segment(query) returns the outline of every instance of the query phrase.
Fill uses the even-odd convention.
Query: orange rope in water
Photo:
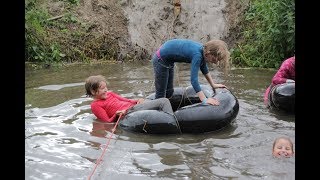
[[[90,180],[95,171],[97,167],[101,161],[102,157],[103,157],[106,150],[109,144],[111,139],[118,124],[118,123],[122,116],[122,112],[119,116],[119,117],[113,129],[112,130],[111,136],[108,138],[108,142],[107,142],[105,147],[101,155],[97,161],[95,166],[93,170],[88,178],[88,180]]]

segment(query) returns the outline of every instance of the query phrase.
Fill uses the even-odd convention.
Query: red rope
[[[122,116],[122,112],[119,116],[119,117],[113,129],[112,128],[112,133],[111,135],[108,139],[108,141],[101,155],[97,161],[95,166],[93,170],[88,179],[89,180],[90,180],[96,169],[99,164],[100,163],[103,156],[109,144],[112,137],[117,126],[119,121]]]

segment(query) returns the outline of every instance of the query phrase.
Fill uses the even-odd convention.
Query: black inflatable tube
[[[273,87],[270,92],[271,93],[269,101],[270,101],[271,108],[281,110],[288,112],[295,112],[295,83],[282,83],[284,84],[279,84]]]
[[[210,86],[205,85],[201,85],[201,88],[207,97],[213,97],[219,100],[220,104],[219,106],[214,106],[206,104],[201,104],[200,100],[192,87],[183,88],[181,87],[174,88],[174,95],[169,99],[172,105],[176,119],[172,115],[156,110],[146,110],[134,112],[126,115],[119,123],[121,128],[128,131],[149,134],[163,134],[186,133],[202,133],[214,131],[224,128],[229,124],[234,121],[239,111],[239,104],[237,99],[228,89],[222,88],[216,89],[215,93]],[[147,99],[154,99],[155,92],[147,97]]]
[[[142,111],[138,111],[127,114],[120,120],[119,124],[122,129],[132,132],[142,133],[149,134],[173,134],[180,133],[180,130],[177,124],[177,122],[174,116],[169,114],[162,111],[154,110],[140,110]]]
[[[221,89],[217,89],[214,97],[220,102],[219,106],[214,106],[207,104],[203,104],[199,103],[192,105],[188,105],[178,109],[175,113],[179,123],[182,132],[187,133],[200,133],[214,131],[221,129],[225,127],[229,124],[234,121],[238,113],[239,109],[239,105],[238,101],[235,97],[229,90],[223,88]]]

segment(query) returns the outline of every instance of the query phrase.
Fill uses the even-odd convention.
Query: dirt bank
[[[237,37],[237,33],[233,33],[229,30],[236,32],[236,26],[239,18],[244,9],[243,4],[237,1],[227,0],[169,0],[165,1],[153,0],[147,0],[143,1],[137,0],[81,0],[77,8],[75,14],[83,21],[90,24],[90,31],[96,33],[100,33],[117,42],[118,54],[117,60],[130,59],[149,59],[153,52],[165,41],[172,38],[186,38],[195,40],[203,43],[210,39],[223,39],[232,47]],[[61,1],[49,1],[47,5],[51,14],[56,15],[63,9]]]

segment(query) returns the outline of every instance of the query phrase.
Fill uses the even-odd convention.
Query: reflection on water
[[[102,123],[96,120],[90,109],[91,98],[85,96],[84,81],[88,76],[100,74],[106,76],[108,83],[108,88],[128,98],[138,98],[145,97],[154,91],[152,66],[149,62],[132,64],[111,64],[77,65],[60,69],[32,70],[26,69],[25,124],[25,179],[87,179],[94,168],[96,160],[100,157],[106,145],[108,138],[112,137],[101,162],[91,179],[235,179],[295,179],[295,157],[284,159],[273,158],[271,152],[273,140],[277,137],[287,135],[295,142],[295,116],[283,113],[270,111],[264,107],[263,100],[264,89],[268,86],[275,71],[254,69],[234,69],[227,76],[215,69],[211,72],[217,82],[224,83],[238,98],[240,106],[239,113],[234,123],[222,130],[215,132],[194,135],[190,134],[162,135],[142,135],[124,131],[118,127],[112,135],[112,129],[116,123]],[[181,64],[175,67],[175,86],[190,86],[189,66]],[[200,82],[205,84],[206,80],[200,75]]]

